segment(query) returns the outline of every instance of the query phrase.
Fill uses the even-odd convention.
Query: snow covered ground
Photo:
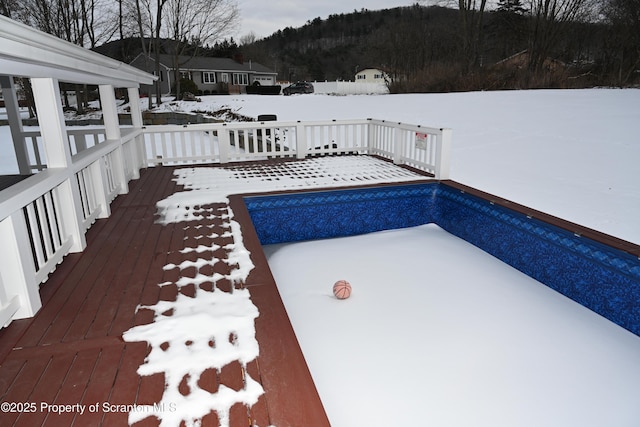
[[[270,263],[333,424],[337,427],[359,425],[517,426],[634,426],[640,418],[640,338],[574,303],[435,226],[429,225],[412,229],[269,248]],[[640,195],[637,162],[640,157],[640,90],[538,91],[336,97],[316,95],[286,97],[234,96],[205,96],[202,103],[174,103],[163,108],[175,110],[216,110],[228,105],[243,115],[276,114],[280,120],[319,120],[369,117],[453,129],[452,179],[477,188],[636,243],[640,243]],[[6,127],[0,128],[0,172],[11,173],[11,146]],[[353,296],[344,302],[330,298],[331,285],[338,279],[348,279],[354,286]],[[236,233],[234,250],[243,247],[230,213],[224,215]],[[251,267],[248,260],[239,272]]]
[[[453,129],[452,179],[579,224],[640,244],[640,176],[637,172],[637,163],[640,158],[640,89],[588,89],[584,90],[551,90],[357,96],[303,95],[291,97],[246,95],[212,96],[202,97],[202,102],[165,103],[160,111],[214,111],[227,106],[246,116],[256,117],[261,114],[276,114],[280,120],[308,120],[372,118]],[[13,173],[17,171],[7,126],[0,128],[0,173]],[[147,101],[142,99],[141,105],[146,108]]]
[[[202,104],[227,105],[242,114],[255,117],[260,114],[276,114],[279,120],[309,120],[371,118],[437,127],[453,128],[453,148],[451,164],[451,179],[576,223],[640,244],[640,175],[637,171],[640,157],[640,90],[591,89],[587,90],[552,90],[358,96],[303,95],[290,97],[233,96],[204,98]]]

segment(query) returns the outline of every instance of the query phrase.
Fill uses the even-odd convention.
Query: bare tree
[[[148,29],[148,34],[152,33],[151,19],[150,18],[151,14],[149,8],[149,2],[145,2],[145,10],[141,4],[141,0],[135,0],[135,10],[136,22],[139,38],[141,42],[141,46],[145,64],[145,71],[147,71],[150,58],[149,54],[151,49],[151,37],[146,37]],[[151,110],[153,106],[151,90],[147,93],[148,103],[148,109]],[[155,84],[156,89],[158,89],[160,84],[160,78]],[[160,103],[160,98],[156,98],[157,102]],[[147,40],[149,40],[149,45],[147,45]],[[156,66],[157,71],[160,66]]]
[[[544,62],[550,54],[552,47],[558,42],[567,23],[580,21],[585,19],[590,16],[593,11],[591,0],[529,0],[529,10],[531,17],[531,27],[529,39],[529,69],[535,74],[541,72]]]
[[[179,58],[188,53],[191,58],[196,55],[199,47],[224,37],[236,28],[239,17],[238,7],[235,0],[167,0],[167,8],[165,19],[169,37],[172,41],[171,51],[173,58],[173,64],[175,72],[176,96],[180,95],[180,68],[183,64]]]
[[[605,66],[613,71],[613,79],[617,85],[622,86],[632,83],[632,77],[640,67],[640,0],[608,0],[603,6],[601,11],[611,27],[612,31],[607,40],[607,62]]]
[[[257,35],[252,31],[247,34],[240,37],[240,45],[245,46],[245,45],[249,45],[255,43],[258,39]]]
[[[487,0],[458,0],[458,5],[460,16],[461,38],[463,59],[465,63],[467,70],[474,68],[480,64],[481,56],[481,49],[483,21]]]

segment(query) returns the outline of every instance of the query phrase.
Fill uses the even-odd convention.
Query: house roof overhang
[[[110,84],[116,87],[137,87],[141,84],[150,84],[157,80],[155,76],[123,63],[104,56],[34,29],[0,15],[0,74],[33,78],[44,77],[52,77],[61,81],[88,84]]]

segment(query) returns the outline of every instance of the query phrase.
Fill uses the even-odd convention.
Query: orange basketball
[[[345,280],[338,280],[333,286],[333,292],[336,298],[341,299],[345,299],[349,298],[352,290],[351,286],[349,282]]]

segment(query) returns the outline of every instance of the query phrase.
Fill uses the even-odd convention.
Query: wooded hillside
[[[548,10],[536,13],[525,11],[518,0],[501,0],[499,9],[482,13],[467,10],[465,17],[461,11],[442,7],[417,5],[376,11],[363,10],[348,14],[332,15],[325,19],[316,18],[300,28],[286,28],[266,38],[241,47],[245,58],[257,61],[276,70],[281,80],[353,80],[357,71],[366,68],[379,68],[394,76],[393,91],[435,91],[551,87],[629,86],[639,83],[640,74],[640,23],[637,16],[624,19],[624,3],[637,4],[639,0],[608,0],[609,9],[600,11],[597,19],[586,19],[585,13],[568,16],[549,16]],[[597,11],[589,10],[589,17]],[[621,6],[614,10],[613,4]]]

